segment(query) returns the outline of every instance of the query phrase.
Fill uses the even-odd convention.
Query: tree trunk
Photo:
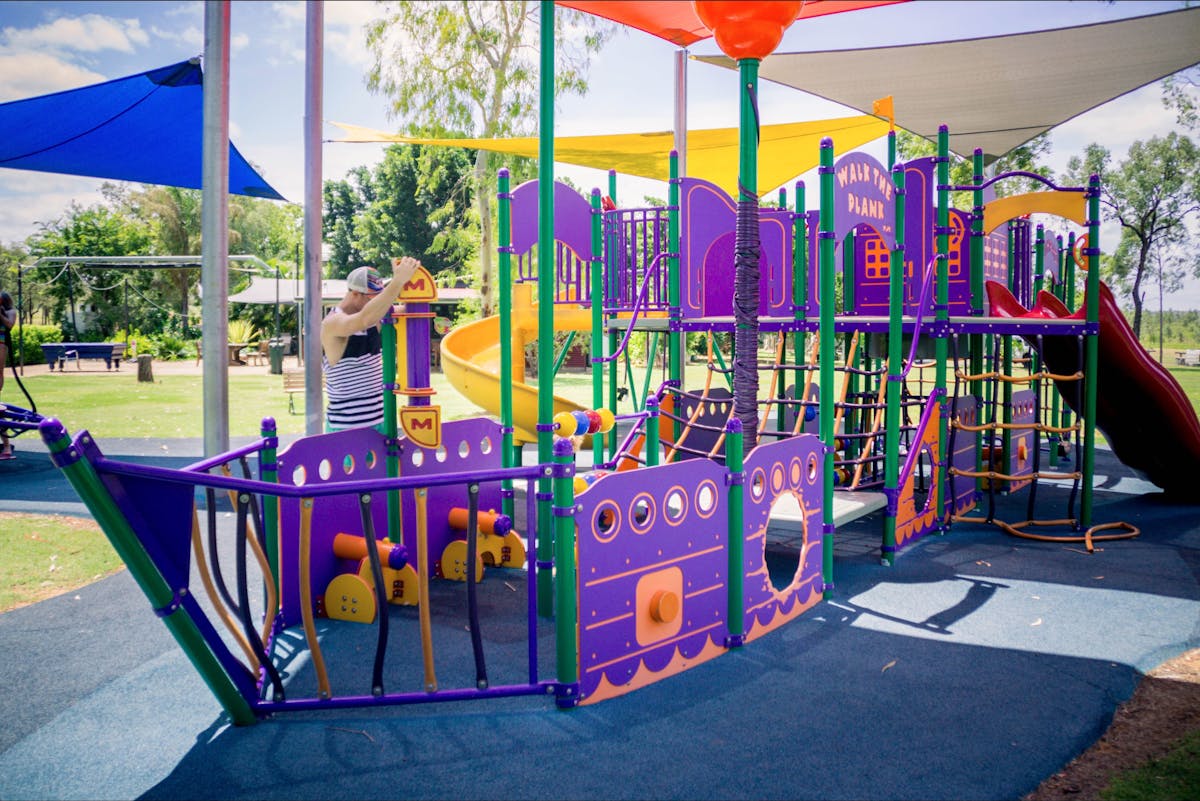
[[[137,378],[138,382],[146,382],[153,383],[154,379],[152,369],[152,356],[147,354],[137,356]]]
[[[1139,252],[1139,257],[1131,293],[1134,306],[1134,314],[1131,326],[1136,338],[1140,341],[1144,295],[1140,288],[1143,280],[1148,259],[1148,248],[1144,243]]]
[[[493,282],[492,277],[493,231],[490,211],[491,203],[490,183],[488,173],[488,155],[486,151],[479,150],[477,155],[475,168],[477,212],[480,220],[480,286],[481,316],[486,317],[493,313]]]

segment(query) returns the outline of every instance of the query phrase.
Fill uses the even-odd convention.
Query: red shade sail
[[[644,0],[556,0],[556,5],[581,11],[638,29],[683,47],[711,37],[714,33],[700,21],[690,0],[655,0],[651,3]],[[797,20],[885,5],[907,0],[806,0],[796,16]]]

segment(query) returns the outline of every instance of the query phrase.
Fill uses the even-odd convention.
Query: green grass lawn
[[[0,613],[66,592],[111,574],[123,567],[121,560],[93,520],[57,515],[43,515],[0,513],[0,552],[5,556],[0,561]]]

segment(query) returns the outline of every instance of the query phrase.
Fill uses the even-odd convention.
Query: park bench
[[[1190,350],[1176,351],[1176,362],[1178,365],[1191,366],[1200,366],[1200,349],[1194,349]]]
[[[83,342],[63,342],[61,343],[45,343],[41,345],[46,362],[53,372],[56,365],[60,371],[64,370],[67,361],[75,360],[78,369],[82,369],[80,362],[84,359],[104,360],[107,369],[119,369],[121,358],[125,356],[126,343]]]
[[[294,403],[294,397],[296,393],[304,393],[306,388],[305,381],[305,371],[302,369],[285,369],[282,374],[284,391],[288,393],[289,413],[295,414]]]

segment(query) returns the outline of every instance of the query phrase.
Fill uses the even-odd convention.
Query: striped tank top
[[[375,425],[383,421],[383,405],[381,335],[376,325],[349,336],[342,358],[331,367],[323,354],[324,383],[327,400],[326,420],[330,429],[340,429]]]

